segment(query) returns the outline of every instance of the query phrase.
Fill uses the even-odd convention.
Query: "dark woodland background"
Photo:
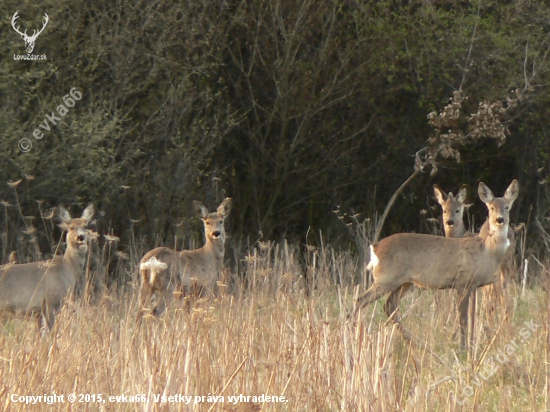
[[[97,207],[97,230],[120,237],[117,247],[124,252],[139,243],[141,251],[159,244],[187,246],[191,239],[202,242],[202,225],[192,214],[191,200],[200,200],[213,210],[226,195],[233,198],[233,210],[227,228],[233,243],[251,244],[259,238],[313,244],[327,242],[342,248],[354,248],[354,238],[346,223],[377,217],[395,191],[414,171],[415,153],[420,171],[398,197],[384,225],[381,237],[400,231],[432,232],[428,218],[441,216],[434,206],[432,184],[454,192],[464,183],[469,184],[470,219],[479,227],[488,212],[477,196],[477,183],[483,180],[499,197],[514,177],[520,181],[520,196],[512,210],[512,223],[527,222],[530,248],[544,248],[544,230],[549,231],[550,95],[550,5],[543,1],[306,1],[165,0],[153,1],[54,1],[35,2],[19,0],[0,3],[0,221],[2,264],[10,253],[33,240],[37,249],[30,254],[51,253],[60,232],[51,218],[51,208],[63,203],[78,215],[90,201]],[[23,39],[10,27],[16,9],[22,29],[40,29],[44,12],[50,16],[49,24],[37,39],[34,54],[47,54],[47,61],[14,61],[13,54],[25,54]],[[42,140],[33,139],[32,133],[75,86],[84,96]],[[32,149],[24,154],[17,147],[22,137],[32,140]]]

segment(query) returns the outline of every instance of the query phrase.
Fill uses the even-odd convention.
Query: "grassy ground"
[[[180,411],[539,411],[550,410],[549,389],[549,306],[547,293],[540,285],[525,289],[525,294],[513,283],[509,290],[512,302],[510,323],[503,322],[500,309],[491,312],[483,302],[477,304],[475,347],[471,357],[460,351],[455,303],[453,291],[412,291],[399,304],[404,325],[416,338],[409,344],[382,312],[381,302],[367,306],[358,323],[349,323],[345,315],[353,306],[353,276],[360,272],[353,260],[345,255],[337,255],[328,250],[309,252],[309,266],[301,266],[296,258],[297,250],[285,245],[265,244],[246,259],[247,283],[228,275],[216,296],[199,300],[188,313],[181,302],[170,307],[161,319],[146,317],[141,325],[136,324],[137,304],[137,285],[130,284],[124,289],[105,293],[98,304],[88,305],[78,300],[67,305],[58,318],[54,330],[42,338],[33,322],[17,319],[4,321],[0,331],[0,406],[3,410]],[[64,402],[24,405],[22,396],[63,395]],[[77,394],[76,402],[71,404],[68,399],[70,394]]]

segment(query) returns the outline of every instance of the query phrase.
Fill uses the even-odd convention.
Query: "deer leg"
[[[189,295],[188,305],[189,303],[188,309],[189,313],[191,311],[192,307],[196,306],[198,300],[208,295],[207,292],[207,288],[203,286],[203,285],[196,282],[195,282],[189,287],[188,292],[188,297]]]
[[[192,296],[193,291],[192,286],[187,285],[182,287],[182,293],[184,309],[188,315],[191,312],[193,304],[192,300],[193,298],[193,294]]]
[[[482,308],[486,308],[482,311],[481,316],[486,320],[484,323],[484,328],[487,339],[492,340],[492,330],[488,325],[492,325],[497,313],[497,303],[500,298],[501,292],[500,284],[500,280],[498,279],[493,283],[485,286],[481,288],[482,294],[483,303]],[[473,314],[472,317],[473,320]]]
[[[412,285],[409,283],[405,283],[398,288],[391,292],[386,301],[384,305],[384,310],[388,317],[392,316],[392,315],[396,310],[398,306],[399,302],[402,297],[408,290]],[[394,319],[398,322],[398,318],[397,315],[394,315]]]
[[[136,321],[139,322],[143,316],[144,316],[147,311],[147,309],[150,305],[151,299],[153,292],[151,287],[149,286],[143,286],[140,290],[140,308],[137,315]]]
[[[33,313],[33,315],[37,317],[36,318],[38,329],[39,332],[42,331],[43,327],[45,327],[45,317],[42,311],[41,311],[37,313],[39,314]]]
[[[138,323],[144,315],[146,310],[145,308],[149,306],[150,304],[152,293],[153,293],[152,286],[149,281],[148,270],[140,270],[141,277],[140,300],[140,308],[136,320]]]
[[[356,307],[355,314],[356,316],[360,309],[377,300],[389,292],[389,291],[381,287],[375,283],[373,283],[368,290],[359,295],[356,302]]]
[[[388,317],[391,317],[393,314],[393,319],[396,324],[406,340],[409,341],[411,340],[411,334],[403,328],[400,322],[400,319],[397,314],[396,311],[398,308],[399,301],[412,285],[413,284],[407,283],[402,285],[398,288],[391,292],[386,301],[384,305],[384,310]]]
[[[166,306],[170,304],[173,298],[173,288],[168,285],[160,290],[159,296],[159,300],[157,304],[153,310],[153,314],[158,317],[166,310]]]
[[[477,290],[473,288],[473,293],[471,293],[471,304],[469,308],[469,325],[468,333],[469,337],[468,344],[469,347],[473,347],[475,324],[476,320],[477,300]]]
[[[468,314],[469,300],[471,293],[472,289],[468,288],[466,289],[458,291],[459,302],[458,306],[461,337],[461,348],[466,349],[467,328],[468,324]]]
[[[45,322],[48,329],[48,330],[52,330],[55,320],[55,310],[53,306],[46,300],[48,299],[44,299],[42,306],[41,315],[39,319],[43,317],[43,319]]]
[[[509,328],[511,324],[509,316],[510,314],[510,310],[511,304],[508,293],[509,278],[508,277],[504,270],[504,265],[503,265],[500,272],[499,297],[500,303],[502,308],[501,311],[503,317],[506,317],[506,324]]]
[[[492,284],[485,286],[482,290],[488,289],[489,293],[484,294],[484,298],[487,297],[488,301],[490,320],[494,319],[497,314],[499,302],[501,301],[502,291],[502,284],[500,279],[500,275],[501,274],[497,275],[495,280]]]

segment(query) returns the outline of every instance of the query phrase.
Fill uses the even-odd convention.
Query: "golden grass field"
[[[55,410],[112,411],[541,411],[550,410],[549,389],[549,332],[548,265],[538,274],[547,281],[533,281],[524,292],[513,282],[508,291],[513,302],[510,323],[503,322],[499,308],[492,312],[480,301],[477,306],[475,345],[471,357],[460,351],[454,291],[412,291],[399,304],[404,325],[415,337],[412,343],[407,342],[382,311],[383,299],[367,307],[358,323],[348,321],[345,314],[353,308],[354,279],[360,279],[363,271],[348,254],[338,254],[329,249],[302,252],[293,246],[265,243],[253,250],[243,262],[246,278],[227,272],[216,294],[197,301],[189,313],[181,301],[171,306],[160,320],[147,315],[141,325],[136,324],[138,285],[135,281],[117,290],[106,291],[93,305],[76,298],[65,306],[50,333],[41,338],[34,322],[22,319],[4,320],[0,332],[0,408],[6,411],[46,411]],[[24,396],[63,395],[64,402],[26,405]],[[76,403],[68,402],[69,394],[77,394]],[[526,320],[534,330],[525,329]]]

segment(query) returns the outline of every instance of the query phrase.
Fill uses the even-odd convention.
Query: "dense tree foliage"
[[[194,198],[214,207],[223,196],[234,197],[234,209],[228,231],[237,238],[246,237],[305,239],[313,243],[321,230],[330,242],[344,239],[345,229],[332,210],[354,211],[370,217],[382,211],[392,194],[412,173],[416,152],[446,140],[451,151],[444,152],[399,195],[382,232],[426,231],[418,212],[433,203],[431,185],[436,182],[449,192],[468,182],[478,224],[486,213],[474,194],[480,179],[500,194],[514,177],[521,182],[521,196],[513,210],[514,221],[527,220],[531,205],[542,224],[549,213],[550,108],[549,83],[550,10],[545,2],[509,1],[360,1],[317,0],[252,2],[233,0],[100,1],[5,2],[1,3],[0,70],[0,200],[5,200],[6,223],[2,243],[7,254],[21,233],[23,215],[36,215],[60,203],[80,208],[93,201],[101,212],[98,224],[121,237],[128,245],[131,225],[138,237],[146,236],[148,245],[173,242],[174,237],[200,227],[191,217],[191,202]],[[14,11],[20,10],[19,24],[29,32],[41,26],[44,11],[50,16],[48,26],[36,41],[34,54],[46,54],[46,61],[18,61],[12,55],[24,53],[24,43],[10,25]],[[49,131],[39,128],[74,87],[83,95]],[[442,113],[456,91],[461,90],[460,115],[447,124],[427,120],[431,112]],[[33,148],[25,154],[17,146],[20,139],[29,138]],[[454,144],[444,126],[465,140]],[[35,128],[45,133],[39,141],[32,135]],[[24,179],[15,189],[5,183]],[[10,205],[21,204],[20,213]]]

